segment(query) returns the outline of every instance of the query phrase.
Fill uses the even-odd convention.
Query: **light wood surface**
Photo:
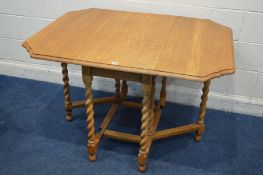
[[[98,9],[88,9],[67,13],[45,28],[24,42],[23,45],[30,53],[31,57],[36,58],[83,65],[92,67],[146,74],[181,78],[199,81],[206,81],[212,78],[235,72],[233,53],[233,48],[232,33],[231,29],[206,19],[199,19],[184,17],[151,14],[137,13]]]

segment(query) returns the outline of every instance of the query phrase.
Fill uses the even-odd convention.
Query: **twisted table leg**
[[[115,79],[115,100],[116,102],[120,102],[121,95],[120,86],[121,88],[120,81],[119,79]]]
[[[166,90],[167,78],[165,77],[163,77],[162,81],[162,85],[160,95],[160,102],[161,108],[164,108],[166,100]]]
[[[199,114],[199,118],[197,123],[201,125],[201,128],[198,129],[195,134],[195,139],[196,141],[200,141],[201,140],[201,136],[204,132],[205,127],[204,122],[204,120],[206,112],[206,103],[208,99],[209,88],[211,80],[210,82],[210,80],[205,82],[204,83],[203,90],[202,88],[203,93],[201,97],[200,109]]]
[[[82,66],[82,76],[85,87],[85,102],[87,118],[88,139],[88,141],[87,150],[89,154],[89,160],[94,161],[96,160],[96,149],[95,134],[94,121],[93,102],[92,85],[92,76],[90,72],[90,69],[87,67]]]
[[[72,105],[70,97],[70,88],[68,74],[67,64],[65,63],[61,63],[63,77],[64,87],[64,94],[65,104],[66,114],[67,112],[66,116],[66,120],[71,121],[72,119]]]
[[[146,168],[147,151],[148,134],[149,122],[149,118],[151,114],[150,106],[151,104],[151,83],[145,83],[143,80],[142,84],[143,97],[142,106],[143,104],[142,112],[141,125],[140,144],[140,148],[138,156],[139,171],[144,172]]]
[[[126,97],[128,92],[128,88],[126,80],[124,80],[122,81],[121,90],[121,95],[122,99],[126,99],[124,98]]]
[[[149,120],[149,129],[148,127],[149,136],[151,136],[153,132],[152,128],[153,129],[154,114],[155,106],[155,78],[157,77],[153,77],[152,82],[151,96],[150,111],[151,112]]]

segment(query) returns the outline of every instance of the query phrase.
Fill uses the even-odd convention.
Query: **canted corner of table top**
[[[30,55],[34,53],[33,52],[31,48],[26,42],[25,40],[22,44],[22,45],[27,51]]]

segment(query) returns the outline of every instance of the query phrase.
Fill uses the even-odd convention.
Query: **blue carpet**
[[[84,109],[73,110],[74,121],[70,122],[65,121],[63,86],[56,84],[4,76],[0,76],[0,175],[34,175],[61,174],[65,175],[125,174],[138,174],[136,158],[139,145],[107,138],[103,138],[97,154],[97,162],[88,162],[86,151],[87,135]],[[194,142],[192,133],[154,142],[149,156],[147,174],[203,175],[207,174],[216,175],[226,174],[233,175],[263,175],[263,118],[208,109],[206,119],[206,131],[202,138],[201,142]],[[171,103],[165,107],[158,129],[168,128],[195,121],[198,114],[198,108]],[[139,133],[140,123],[139,111],[121,108],[109,128],[132,133]],[[106,114],[109,105],[95,106],[95,115],[96,129]],[[84,92],[82,88],[71,87],[72,100],[84,99]],[[93,96],[98,97],[112,95],[104,92],[95,91]],[[133,100],[141,100],[137,98]]]

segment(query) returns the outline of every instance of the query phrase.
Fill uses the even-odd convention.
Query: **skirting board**
[[[44,81],[48,82],[61,84],[63,83],[62,79],[61,68],[57,67],[15,61],[4,59],[0,59],[0,74],[10,76],[32,79],[40,81]],[[213,109],[221,110],[231,112],[246,114],[256,116],[263,117],[263,100],[259,99],[253,99],[245,97],[224,95],[224,94],[213,92],[211,91],[209,94],[208,104],[208,108]],[[201,93],[201,89],[195,89],[177,86],[172,87],[168,85],[167,90],[167,101],[182,104],[195,106],[199,106]],[[114,92],[114,85],[113,80],[99,77],[95,77],[93,83],[93,88],[96,90],[109,91]],[[71,86],[83,87],[83,84],[81,76],[81,72],[78,70],[73,70],[69,69],[69,77]],[[141,94],[139,84],[129,82],[129,95],[135,96]],[[160,83],[157,83],[157,92],[159,92],[160,87]]]

